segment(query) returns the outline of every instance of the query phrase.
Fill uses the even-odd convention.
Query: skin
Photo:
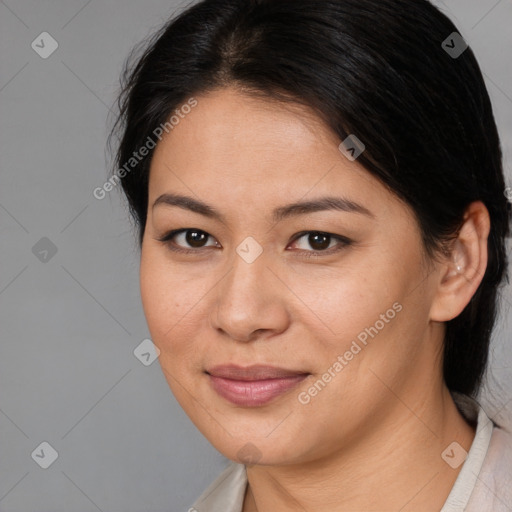
[[[152,338],[160,351],[160,363],[171,390],[188,416],[215,448],[229,458],[240,463],[239,450],[251,442],[257,463],[247,466],[248,482],[243,512],[280,512],[301,510],[360,511],[432,511],[441,509],[459,472],[442,460],[441,453],[455,440],[468,451],[475,431],[458,412],[442,378],[441,361],[445,322],[460,314],[475,292],[487,265],[488,211],[480,201],[467,208],[465,223],[450,256],[427,261],[414,213],[356,161],[350,161],[337,149],[340,141],[309,109],[250,97],[231,87],[196,96],[199,104],[157,144],[150,169],[148,217],[142,245],[140,279],[143,306]],[[216,364],[250,365],[260,363],[311,373],[299,386],[263,406],[250,408],[234,405],[215,393],[204,370]],[[297,394],[310,388],[365,329],[373,325],[396,302],[403,307],[322,390],[305,405],[300,403]],[[335,210],[317,211],[272,222],[271,210],[292,202],[316,199],[325,195],[349,198],[368,209],[372,216]],[[183,194],[211,205],[224,216],[223,222],[177,206],[152,204],[163,193]],[[211,235],[198,245],[190,245],[182,234],[174,238],[174,245],[197,252],[189,255],[171,251],[172,242],[157,241],[172,229],[198,229]],[[349,238],[353,243],[342,246],[336,238],[327,239],[326,248],[339,247],[340,251],[306,258],[307,253],[323,250],[306,236],[296,237],[302,231],[319,231]],[[240,257],[235,249],[251,235],[264,251],[250,264]]]

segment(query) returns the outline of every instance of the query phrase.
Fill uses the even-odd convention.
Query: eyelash
[[[346,247],[352,244],[352,240],[342,236],[326,232],[316,231],[304,231],[299,233],[293,238],[292,243],[307,235],[314,234],[324,235],[339,241],[340,244],[325,250],[312,250],[314,251],[299,250],[299,252],[304,252],[303,257],[308,258],[330,255],[339,252]],[[172,243],[171,240],[177,235],[189,231],[194,231],[205,234],[211,237],[208,233],[202,230],[194,228],[183,228],[181,229],[173,230],[167,233],[163,237],[155,239],[165,244],[171,251],[184,254],[196,254],[203,248],[189,249],[185,249]]]

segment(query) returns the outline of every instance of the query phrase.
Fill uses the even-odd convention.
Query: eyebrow
[[[308,214],[315,212],[333,210],[366,215],[371,218],[375,218],[374,214],[360,204],[342,197],[330,196],[325,196],[314,200],[298,202],[293,203],[274,209],[273,214],[273,222],[279,222],[292,216]],[[153,210],[158,205],[176,206],[225,223],[225,217],[215,208],[194,198],[177,194],[166,193],[159,196],[154,202],[152,206]]]

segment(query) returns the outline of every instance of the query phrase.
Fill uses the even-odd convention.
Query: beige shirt
[[[461,413],[471,422],[477,421],[475,437],[458,476],[446,501],[440,512],[512,512],[512,434],[495,425],[488,417],[485,412],[474,400],[462,395],[454,394],[454,399]],[[231,462],[228,466],[201,495],[189,510],[189,512],[242,512],[243,503],[247,484],[246,467],[242,464]],[[445,460],[457,464],[456,458],[461,456],[456,446],[443,451]]]

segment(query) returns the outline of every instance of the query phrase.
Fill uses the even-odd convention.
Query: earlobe
[[[485,273],[488,255],[487,244],[490,228],[490,217],[487,209],[481,201],[475,201],[468,206],[464,218],[464,222],[459,231],[458,235],[446,260],[442,265],[440,277],[432,304],[430,314],[431,320],[441,322],[448,321],[459,315],[470,301],[481,282]]]

